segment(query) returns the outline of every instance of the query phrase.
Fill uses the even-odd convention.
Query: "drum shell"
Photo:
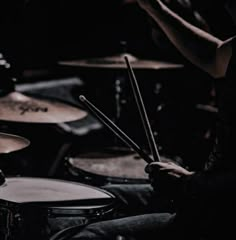
[[[45,206],[41,206],[36,203],[17,203],[5,200],[0,200],[0,239],[7,240],[24,240],[28,239],[41,240],[45,240],[50,239],[51,236],[64,228],[74,226],[80,226],[82,227],[89,223],[107,219],[111,217],[114,211],[116,203],[115,199],[112,194],[106,192],[111,196],[111,202],[105,205],[97,205],[91,206],[81,205],[74,203],[70,206],[70,201],[61,201],[62,206],[58,205],[49,207]],[[103,190],[102,190],[100,191],[107,192]]]
[[[68,210],[64,209],[44,209],[35,207],[31,207],[7,206],[0,205],[1,218],[0,229],[0,233],[1,239],[12,240],[20,240],[24,240],[29,238],[37,240],[47,239],[55,233],[63,228],[75,225],[78,226],[85,226],[87,223],[107,219],[113,211],[113,208],[106,208],[93,210],[89,209],[86,211],[79,209]]]

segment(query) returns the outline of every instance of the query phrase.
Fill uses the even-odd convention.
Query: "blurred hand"
[[[145,169],[145,171],[149,174],[149,178],[154,191],[162,195],[168,196],[170,198],[176,197],[179,193],[179,187],[181,187],[181,177],[184,176],[188,176],[193,174],[195,172],[191,172],[172,161],[167,159],[167,160],[159,162],[154,162],[149,164]]]
[[[152,173],[152,174],[156,172],[156,173],[159,172],[165,173],[169,175],[174,177],[179,178],[183,176],[185,176],[192,175],[194,172],[189,171],[186,169],[180,166],[174,162],[172,161],[163,161],[159,162],[154,162],[149,164],[145,169],[146,172],[150,174]]]

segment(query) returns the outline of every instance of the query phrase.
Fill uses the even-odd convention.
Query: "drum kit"
[[[69,105],[65,103],[59,102],[52,99],[39,99],[34,97],[30,97],[23,94],[19,92],[14,91],[4,96],[0,99],[0,120],[19,122],[38,123],[58,123],[72,121],[80,119],[86,116],[87,114],[86,112],[73,106]]]
[[[74,223],[78,226],[83,226],[91,222],[108,218],[115,208],[116,204],[116,197],[111,194],[99,188],[100,185],[108,183],[148,183],[148,178],[144,171],[146,163],[140,159],[144,157],[145,160],[152,161],[152,158],[145,153],[134,143],[128,141],[128,145],[139,151],[136,153],[128,149],[99,149],[96,151],[89,149],[88,152],[82,152],[74,156],[66,158],[66,164],[68,169],[68,173],[72,176],[74,181],[59,180],[47,178],[8,176],[1,175],[0,198],[0,239],[9,240],[38,239],[49,239],[49,236],[62,229],[47,230],[50,228],[50,222],[55,222],[61,217],[63,222],[67,218],[72,218]],[[80,109],[76,106],[52,99],[41,99],[34,96],[29,96],[13,90],[0,97],[0,120],[7,122],[40,123],[58,123],[78,120],[83,118],[88,114],[87,111]],[[141,60],[130,54],[121,54],[110,57],[73,61],[65,61],[59,62],[60,65],[90,69],[97,68],[106,68],[114,70],[127,68],[124,59],[125,55],[130,61],[134,69],[148,69],[157,70],[163,68],[179,68],[184,66],[176,64],[155,61]],[[23,137],[3,132],[0,135],[0,154],[6,154],[26,148],[30,145],[30,141]],[[160,158],[155,148],[152,155]],[[149,136],[149,140],[153,140],[153,136]]]

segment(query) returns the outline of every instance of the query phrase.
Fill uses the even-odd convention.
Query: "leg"
[[[91,224],[87,226],[74,237],[73,240],[86,240],[90,239],[97,240],[116,240],[118,236],[122,236],[126,239],[147,239],[149,240],[158,238],[159,239],[166,239],[164,240],[172,239],[174,234],[171,228],[173,220],[175,215],[167,213],[156,213],[152,214],[149,214],[129,217],[112,220],[104,221]]]
[[[120,205],[116,212],[118,212],[118,216],[121,217],[142,214],[157,212],[171,212],[172,210],[171,202],[165,198],[158,196],[158,194],[154,192],[150,184],[109,184],[101,187],[116,196],[120,203]]]

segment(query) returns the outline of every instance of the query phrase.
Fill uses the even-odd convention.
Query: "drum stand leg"
[[[60,170],[63,166],[64,160],[67,153],[71,146],[71,143],[64,143],[61,147],[53,163],[48,172],[48,176],[50,177],[54,177],[57,175],[59,168]]]
[[[122,120],[122,110],[123,112],[122,105],[124,105],[126,103],[126,99],[124,96],[125,79],[125,76],[123,76],[120,74],[118,74],[115,78],[115,83],[114,87],[115,93],[115,113],[114,122],[118,125],[120,125],[120,123]],[[115,136],[114,144],[117,145],[117,139]]]
[[[122,88],[121,84],[123,80],[122,78],[117,77],[115,81],[115,96],[116,112],[116,121],[118,121],[121,115],[121,96]]]
[[[66,228],[58,232],[51,237],[50,238],[49,240],[69,240],[81,230],[84,226],[78,225],[79,226],[74,226]]]

